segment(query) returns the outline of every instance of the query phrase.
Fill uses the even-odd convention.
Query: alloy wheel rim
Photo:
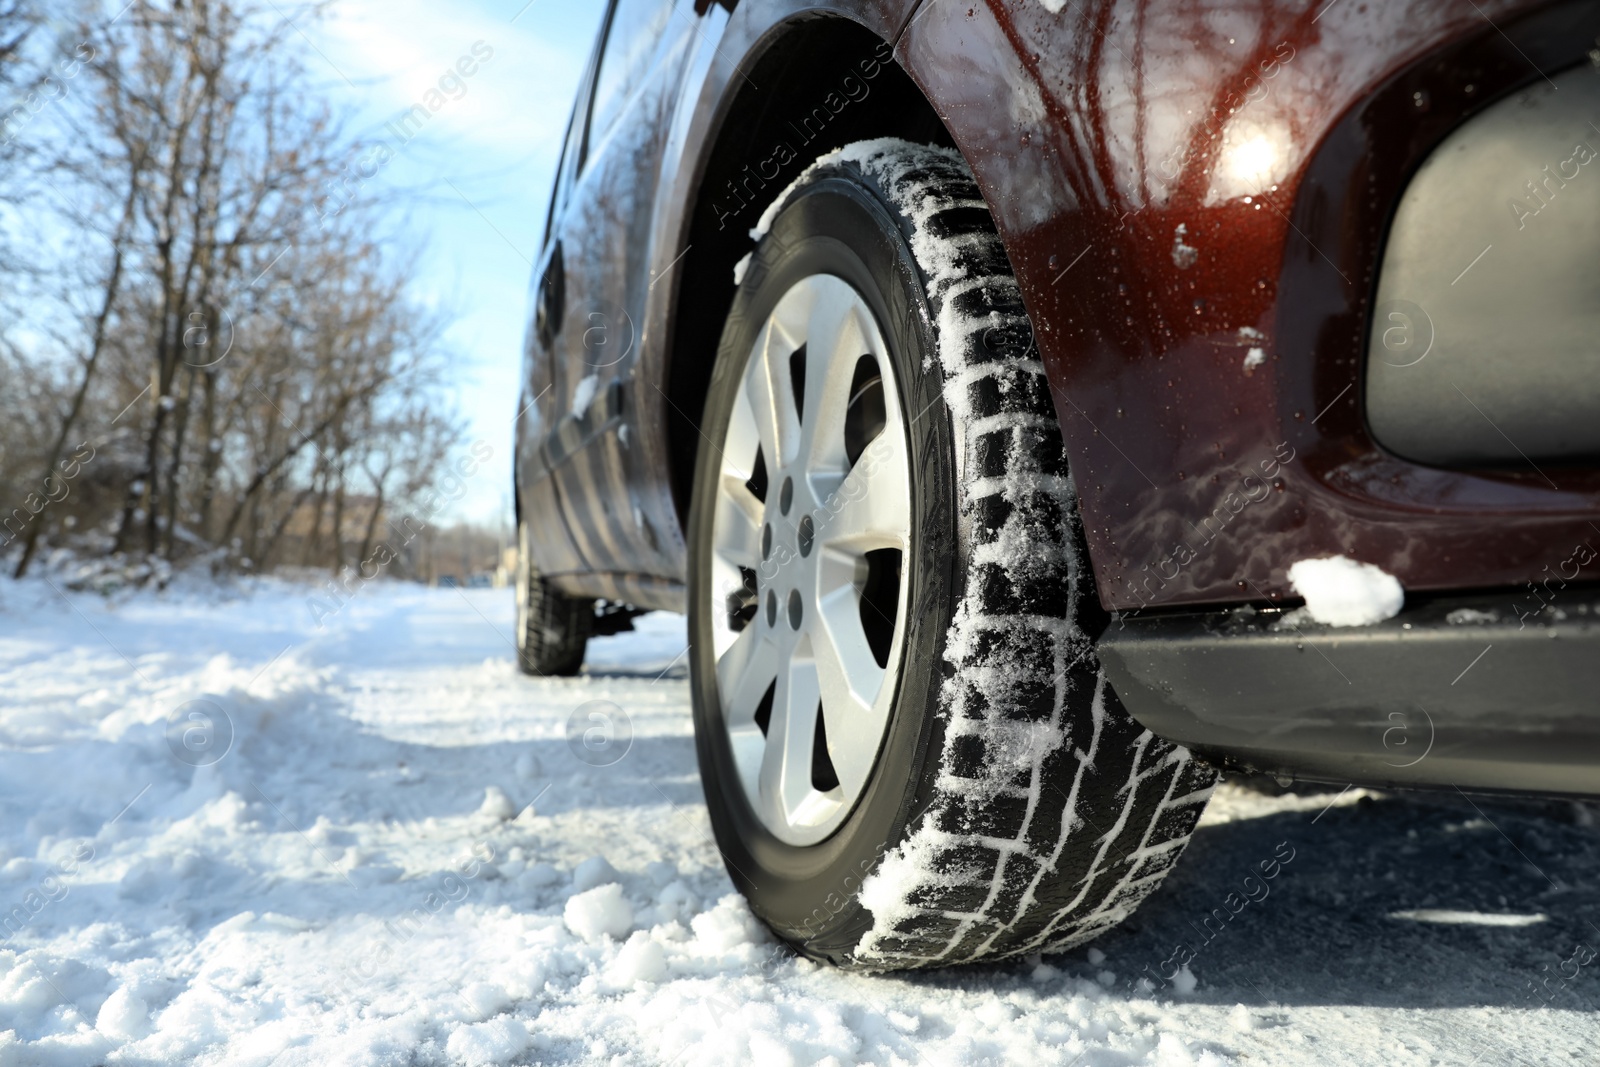
[[[854,287],[832,275],[811,275],[790,287],[770,313],[747,357],[720,454],[709,572],[714,655],[722,718],[744,796],[768,831],[790,845],[812,845],[836,831],[859,800],[877,763],[898,685],[907,600],[903,571],[910,547],[911,507],[907,436],[899,392],[885,341],[868,306]]]

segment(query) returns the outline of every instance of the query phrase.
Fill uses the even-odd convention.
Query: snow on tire
[[[746,271],[718,363],[738,362],[772,296],[760,293],[798,272],[785,264],[818,258],[807,242],[818,236],[850,244],[869,269],[855,273],[846,255],[832,268],[884,305],[878,314],[893,321],[896,287],[913,271],[911,309],[890,339],[921,357],[901,364],[901,392],[910,413],[942,400],[947,419],[910,435],[919,539],[905,562],[914,602],[904,639],[906,666],[871,784],[832,837],[807,849],[773,840],[737,794],[710,652],[694,662],[696,730],[712,823],[734,879],[760,917],[803,952],[844,966],[874,970],[935,966],[1071,948],[1125,919],[1173,867],[1211,792],[1215,772],[1133,722],[1103,677],[1093,643],[1107,621],[1094,592],[1059,425],[1017,283],[975,181],[956,151],[884,139],[853,144],[819,159],[767,210],[757,230],[766,235]],[[898,271],[875,263],[872,240],[854,236],[870,218],[883,218],[904,250]],[[706,570],[691,559],[691,641],[707,638],[711,599],[694,593]],[[700,483],[712,484],[703,453],[690,544],[710,537]],[[723,406],[715,375],[706,418],[714,431]],[[849,224],[828,221],[857,201],[866,204]],[[938,623],[938,635],[920,642],[914,629],[926,619]]]

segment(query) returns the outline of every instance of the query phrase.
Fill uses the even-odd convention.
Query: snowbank
[[[1257,955],[1256,938],[1280,921],[1304,938],[1321,936],[1291,915],[1290,888],[1278,889],[1255,923],[1197,959],[1184,990],[1139,991],[1140,966],[1162,956],[1108,941],[1104,952],[914,977],[849,975],[793,957],[755,920],[728,880],[701,802],[681,664],[654,681],[683,650],[681,620],[649,615],[638,632],[595,642],[586,678],[528,680],[512,666],[510,592],[370,586],[318,631],[301,589],[267,582],[248,598],[137,594],[114,604],[29,581],[0,587],[0,1067],[229,1064],[977,1064],[1174,1065],[1458,1062],[1400,1049],[1396,1035],[1473,1050],[1503,1030],[1525,1041],[1593,1026],[1581,1012],[1528,1012],[1529,1026],[1500,1010],[1445,1014],[1357,1007],[1345,996],[1267,1007],[1245,986],[1210,997],[1223,953],[1239,951],[1258,985],[1275,954]],[[611,699],[629,714],[636,743],[622,762],[593,768],[568,748],[567,719],[587,699]],[[179,758],[170,742],[173,710],[208,693],[234,733],[230,749],[212,764]],[[1573,894],[1537,904],[1551,921],[1523,927],[1397,922],[1409,929],[1531,937],[1565,924]],[[1251,809],[1216,805],[1237,820],[1294,818],[1307,826],[1327,801],[1297,806],[1253,796]],[[1181,871],[1169,921],[1144,911],[1159,933],[1212,905],[1218,888],[1202,884],[1186,902]],[[1531,948],[1484,956],[1482,973],[1506,984]],[[1529,855],[1562,878],[1576,855],[1561,840],[1561,868],[1536,849]],[[1351,971],[1352,995],[1379,983],[1373,964]],[[1572,945],[1550,942],[1552,974]],[[1378,916],[1413,906],[1406,897],[1376,909]],[[1382,978],[1412,974],[1410,955]],[[1332,834],[1337,811],[1316,826]]]

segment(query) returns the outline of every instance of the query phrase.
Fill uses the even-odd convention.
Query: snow
[[[479,813],[493,819],[504,821],[514,818],[518,812],[517,806],[501,788],[492,785],[486,788],[484,799],[479,808]]]
[[[1186,243],[1185,239],[1187,232],[1187,224],[1180,224],[1175,228],[1174,240],[1171,252],[1173,264],[1182,270],[1192,266],[1198,261],[1199,252],[1197,248]]]
[[[656,983],[661,981],[669,974],[665,950],[644,931],[638,931],[631,936],[608,968],[607,975],[615,986],[626,989],[640,982]]]
[[[1395,616],[1403,606],[1404,592],[1398,580],[1372,564],[1361,563],[1343,556],[1298,561],[1289,568],[1288,577],[1295,591],[1306,600],[1305,609],[1313,621],[1336,627],[1369,625]]]
[[[598,388],[599,378],[597,374],[590,374],[580,379],[574,387],[572,399],[569,408],[572,417],[581,419],[592,402]]]
[[[736,262],[733,269],[733,277],[735,286],[742,284],[746,272],[753,257],[753,251],[747,253]]]
[[[1248,374],[1265,361],[1265,350],[1257,346],[1249,348],[1243,361],[1243,369]]]
[[[1446,623],[1452,626],[1485,624],[1497,622],[1499,618],[1496,612],[1467,608],[1459,608],[1451,611],[1446,615]]]
[[[567,928],[586,941],[594,942],[603,936],[620,940],[632,929],[634,920],[632,908],[621,887],[613,882],[577,893],[567,900],[564,909],[564,918]]]
[[[106,1000],[97,1013],[94,1026],[100,1033],[113,1040],[130,1041],[142,1038],[149,1031],[149,1011],[147,1003],[124,986],[116,989]]]
[[[486,1022],[465,1026],[453,1032],[446,1043],[446,1052],[458,1062],[470,1065],[508,1064],[529,1045],[529,1036],[526,1026],[516,1019],[495,1019]]]
[[[594,641],[583,678],[528,679],[514,670],[510,590],[434,590],[374,581],[318,629],[306,600],[315,590],[272,581],[227,594],[200,587],[106,600],[62,586],[72,606],[41,580],[0,581],[0,1066],[395,1064],[852,1064],[1319,1065],[1588,1062],[1600,1030],[1600,969],[1591,964],[1600,912],[1600,833],[1579,807],[1307,786],[1282,795],[1224,783],[1171,880],[1123,927],[1084,950],[1007,964],[905,975],[852,975],[794,957],[758,923],[728,880],[701,802],[676,616],[643,616],[637,632]],[[1265,900],[1246,909],[1166,982],[1160,964],[1282,840],[1298,849]],[[567,747],[567,718],[591,699],[609,699],[629,715],[635,743],[623,761],[593,767]],[[183,761],[167,742],[172,713],[203,696],[223,711],[234,741],[216,763]],[[569,910],[602,926],[591,939],[569,928]],[[486,804],[492,786],[518,810]]]
[[[618,883],[622,880],[618,871],[602,856],[594,856],[580,863],[574,870],[572,879],[574,891],[581,892],[610,883]]]
[[[1548,917],[1542,914],[1523,915],[1509,914],[1496,914],[1448,909],[1414,909],[1391,913],[1389,917],[1393,919],[1407,919],[1422,922],[1492,926],[1527,926],[1547,921]]]

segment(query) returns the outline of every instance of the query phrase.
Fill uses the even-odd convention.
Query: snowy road
[[[33,580],[0,586],[0,1065],[605,1063],[1052,1064],[1586,1064],[1600,1061],[1600,833],[1586,808],[1312,790],[1276,797],[1225,784],[1173,879],[1121,930],[1088,950],[1030,963],[907,976],[848,976],[787,956],[751,918],[724,873],[700,802],[677,618],[647,616],[640,632],[594,642],[585,679],[527,680],[512,666],[510,592],[373,585],[317,626],[304,589],[273,583],[242,599],[199,593],[137,596],[115,605]],[[1264,860],[1280,864],[1265,896],[1246,900],[1241,880]]]

